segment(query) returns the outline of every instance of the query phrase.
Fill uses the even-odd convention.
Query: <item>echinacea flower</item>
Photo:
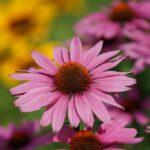
[[[136,42],[132,42],[130,43],[124,44],[121,46],[124,51],[129,57],[129,58],[135,62],[133,68],[132,67],[132,72],[135,74],[137,74],[143,71],[145,68],[150,66],[150,54],[149,49],[150,51],[150,45],[148,45]]]
[[[43,137],[36,135],[39,130],[39,126],[38,122],[34,121],[36,122],[26,122],[21,125],[22,126],[17,126],[13,124],[10,124],[7,128],[0,126],[0,149],[3,150],[31,150],[35,148],[36,146],[45,144],[45,141],[42,141]]]
[[[122,111],[118,109],[112,108],[114,109],[110,109],[112,119],[119,119],[121,117],[127,120],[130,125],[133,121],[135,121],[141,125],[145,126],[146,125],[149,123],[150,123],[150,119],[146,112],[150,107],[150,100],[149,98],[143,99],[142,98],[139,91],[137,87],[134,87],[133,90],[130,91],[125,94],[127,95],[120,95],[119,100],[118,98],[118,103],[124,107],[124,111]]]
[[[20,108],[21,112],[30,112],[38,110],[43,107],[47,108],[46,109],[41,120],[41,124],[44,126],[51,124],[54,131],[59,131],[63,125],[66,117],[67,109],[68,111],[68,118],[72,126],[77,127],[81,120],[87,127],[92,127],[94,120],[93,113],[102,121],[107,123],[111,122],[108,111],[103,103],[107,103],[113,105],[117,107],[122,108],[119,104],[117,104],[111,94],[119,92],[123,92],[129,90],[129,86],[135,84],[135,79],[126,76],[127,73],[123,72],[109,71],[108,70],[113,68],[119,64],[125,57],[120,55],[118,57],[119,51],[114,51],[106,53],[99,54],[101,50],[102,46],[102,42],[97,43],[96,45],[89,50],[85,52],[82,51],[82,45],[80,40],[78,37],[74,37],[70,45],[70,51],[63,47],[58,47],[54,52],[54,60],[56,61],[56,65],[50,60],[45,56],[37,52],[33,52],[32,56],[35,61],[42,69],[36,69],[32,68],[22,73],[12,75],[12,78],[19,80],[23,80],[28,81],[16,87],[11,89],[11,93],[19,98],[15,101],[15,105]]]
[[[135,61],[135,63],[133,69],[133,73],[136,74],[140,73],[142,71],[147,67],[150,66],[150,51],[149,53],[150,47],[150,42],[149,44],[150,36],[150,32],[149,34],[150,28],[150,24],[145,24],[145,29],[142,28],[137,25],[135,28],[135,26],[131,26],[129,25],[124,31],[125,36],[132,41],[127,43],[121,44],[120,48],[124,50],[124,52],[128,55],[131,60]]]
[[[105,10],[100,11],[92,14],[82,19],[75,25],[75,31],[80,35],[86,39],[87,39],[87,37],[91,39],[91,40],[95,39],[99,39],[112,40],[110,39],[121,37],[123,34],[123,29],[125,29],[127,25],[133,26],[137,25],[137,24],[143,27],[150,22],[147,21],[150,19],[150,15],[146,12],[148,12],[150,7],[150,2],[146,1],[139,2],[127,1],[126,2],[124,1],[118,0],[120,1],[115,2],[111,7]]]
[[[120,149],[121,145],[130,144],[136,144],[142,141],[143,139],[142,137],[138,137],[138,138],[135,137],[137,133],[136,129],[132,128],[126,128],[125,126],[127,122],[124,120],[119,120],[117,121],[110,123],[112,124],[107,124],[103,123],[95,133],[92,131],[88,130],[78,131],[78,132],[72,128],[67,126],[65,126],[61,129],[59,133],[50,135],[49,142],[50,143],[55,142],[59,142],[68,143],[70,146],[70,150],[123,150],[125,149],[121,148]]]

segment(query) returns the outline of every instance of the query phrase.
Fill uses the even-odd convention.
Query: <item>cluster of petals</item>
[[[143,1],[139,2],[129,1],[124,2],[120,0],[116,0],[118,1],[114,1],[114,2],[110,8],[104,10],[98,11],[100,12],[93,13],[86,17],[80,20],[75,26],[75,31],[80,35],[85,38],[87,37],[91,37],[92,40],[93,38],[100,39],[105,39],[109,40],[110,39],[117,38],[124,35],[123,30],[127,28],[128,26],[132,26],[134,27],[138,25],[139,26],[145,28],[147,28],[147,24],[149,24],[148,20],[150,19],[150,14],[149,10],[150,6],[150,2],[148,1]]]
[[[130,25],[123,31],[125,35],[130,41],[130,42],[123,44],[120,46],[124,51],[130,58],[131,59],[135,61],[135,63],[133,67],[133,73],[135,73],[135,74],[139,73],[145,69],[145,67],[150,66],[150,52],[149,54],[150,45],[149,41],[150,37],[150,32],[149,34],[150,27],[150,23],[144,23],[146,24],[142,27],[138,26],[140,25],[132,26]]]
[[[122,106],[117,103],[113,97],[113,94],[130,90],[130,86],[136,83],[135,79],[125,76],[128,74],[125,72],[119,72],[110,70],[118,65],[125,57],[121,55],[119,55],[120,51],[119,50],[107,52],[102,54],[100,54],[102,47],[102,42],[98,42],[95,46],[90,49],[86,51],[82,51],[82,45],[80,40],[78,37],[74,37],[71,42],[70,47],[70,51],[63,47],[57,47],[54,52],[54,61],[52,61],[48,58],[38,52],[34,51],[32,54],[32,56],[35,61],[41,68],[39,69],[32,68],[23,72],[10,75],[13,78],[22,81],[28,81],[24,83],[11,89],[11,93],[17,97],[15,104],[23,112],[30,112],[38,110],[44,107],[45,109],[44,113],[41,119],[41,125],[46,126],[52,124],[53,131],[57,132],[61,129],[64,123],[67,114],[69,122],[73,127],[77,127],[81,121],[88,127],[92,127],[94,122],[94,114],[103,122],[108,123],[112,122],[111,121],[109,113],[104,103],[112,105],[122,109]],[[56,85],[56,77],[58,81]],[[83,90],[80,92],[77,90]]]
[[[70,145],[70,149],[73,150],[76,148],[80,150],[84,150],[85,148],[90,150],[90,148],[91,146],[93,150],[98,150],[97,147],[100,150],[125,150],[121,147],[125,144],[136,144],[142,141],[143,139],[143,137],[136,137],[137,133],[137,130],[132,128],[127,128],[125,127],[127,123],[126,121],[121,119],[110,123],[111,124],[106,124],[104,123],[99,127],[95,133],[93,131],[85,130],[77,132],[77,131],[72,128],[68,126],[64,126],[58,134],[52,133],[53,134],[49,135],[49,139],[48,141],[49,143],[56,142],[60,142],[67,143]],[[87,134],[90,133],[89,135]]]

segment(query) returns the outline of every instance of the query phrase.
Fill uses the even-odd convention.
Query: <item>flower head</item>
[[[90,15],[82,19],[75,25],[75,31],[85,39],[88,37],[92,40],[95,39],[95,40],[100,39],[110,40],[116,38],[124,36],[123,31],[128,25],[133,26],[137,25],[143,26],[147,23],[150,18],[149,12],[148,14],[150,3],[147,1],[141,2],[137,3],[139,2],[128,1],[126,2],[119,0],[106,10],[97,12]]]
[[[103,123],[95,133],[92,131],[87,130],[79,131],[78,132],[71,128],[72,127],[65,126],[62,128],[60,132],[56,135],[54,134],[50,135],[49,141],[50,143],[55,142],[64,142],[69,144],[71,150],[98,150],[115,149],[113,150],[119,149],[120,145],[127,144],[136,144],[142,141],[144,139],[141,137],[137,138],[135,137],[137,133],[136,129],[130,128],[125,128],[125,126],[127,122],[123,120],[117,120],[117,121],[107,124]],[[67,133],[69,134],[64,134]]]
[[[150,32],[150,25],[149,23],[145,23],[143,27],[140,27],[140,25],[134,26],[128,25],[126,29],[124,29],[124,33],[125,35],[131,42],[126,43],[122,44],[121,44],[120,48],[124,50],[124,51],[130,58],[130,59],[135,61],[135,63],[133,69],[133,73],[135,74],[139,73],[144,70],[147,66],[150,66],[150,52],[149,54],[150,45],[149,41],[150,37],[149,30]]]
[[[38,122],[26,122],[20,126],[15,126],[14,124],[10,124],[7,128],[1,127],[0,128],[0,149],[10,150],[11,149],[25,149],[23,150],[31,149],[35,148],[37,145],[41,145],[45,143],[45,142],[41,140],[41,137],[39,137],[35,134],[37,133],[39,129],[39,125]]]
[[[23,41],[27,41],[27,39],[29,43],[32,37],[32,41],[37,40],[37,37],[45,35],[43,34],[46,29],[48,29],[48,26],[51,20],[53,20],[55,16],[55,7],[52,6],[54,5],[50,5],[49,8],[45,7],[45,8],[40,5],[35,5],[35,1],[34,0],[28,1],[21,0],[23,1],[15,0],[13,0],[0,5],[1,9],[0,10],[0,30],[1,34],[0,36],[1,40],[7,43],[6,47],[7,45],[8,47],[8,43],[10,44],[9,46],[12,45],[12,47],[18,43],[22,42]]]
[[[71,43],[69,52],[66,48],[60,47],[56,48],[54,53],[54,57],[56,64],[50,60],[45,56],[37,52],[33,52],[32,56],[37,64],[42,68],[40,69],[36,69],[32,68],[27,70],[23,73],[17,74],[13,74],[12,77],[18,80],[26,80],[26,82],[12,89],[11,88],[11,93],[19,98],[15,101],[15,105],[20,108],[21,112],[29,112],[38,110],[43,107],[47,108],[46,109],[41,120],[41,124],[44,126],[51,124],[54,131],[59,131],[63,125],[68,109],[68,118],[72,126],[77,127],[81,120],[87,127],[92,127],[94,121],[93,112],[101,121],[108,123],[111,121],[107,110],[103,103],[107,103],[113,105],[117,107],[122,108],[119,104],[116,103],[114,99],[111,95],[115,92],[123,92],[129,90],[129,86],[135,84],[135,80],[131,78],[126,76],[125,72],[108,71],[119,64],[124,58],[124,56],[118,56],[119,51],[115,51],[102,54],[99,54],[101,50],[102,46],[102,42],[97,43],[95,46],[86,52],[82,52],[82,45],[80,40],[78,37],[74,37]]]

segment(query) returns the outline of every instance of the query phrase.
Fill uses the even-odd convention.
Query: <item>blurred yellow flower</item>
[[[33,41],[33,43],[35,39],[39,39],[38,40],[47,33],[46,31],[48,28],[52,20],[55,18],[56,14],[56,10],[54,5],[52,3],[49,7],[44,7],[35,3],[35,0],[12,0],[1,4],[0,7],[0,41],[4,41],[4,43],[11,44],[15,44],[22,41],[22,40],[26,40]]]

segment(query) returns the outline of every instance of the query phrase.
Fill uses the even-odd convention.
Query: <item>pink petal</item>
[[[27,82],[25,83],[24,83],[20,85],[15,87],[10,90],[12,94],[20,94],[25,93],[36,88],[43,87],[51,86],[53,85],[48,82]]]
[[[47,93],[49,94],[42,93],[39,95],[35,97],[33,98],[35,99],[32,99],[24,104],[21,105],[20,108],[22,112],[29,112],[38,110],[43,107],[55,102],[58,100],[61,94],[60,93],[56,93],[52,92],[54,93]]]
[[[32,56],[36,63],[43,68],[48,71],[53,75],[56,73],[57,69],[55,65],[49,60],[49,58],[43,55],[38,52],[35,52],[35,50],[32,54]]]
[[[85,53],[83,56],[82,60],[82,64],[86,66],[90,63],[89,62],[99,54],[100,54],[103,44],[103,42],[101,41],[96,44],[96,45],[86,52]]]
[[[62,54],[64,62],[66,63],[70,61],[69,51],[65,48],[62,47],[61,50],[62,48]]]
[[[62,52],[62,48],[60,47],[56,47],[54,51],[54,59],[60,64],[64,64],[64,62]]]
[[[68,110],[68,117],[70,122],[73,127],[78,127],[80,120],[76,110],[75,103],[75,98],[76,97],[72,96],[69,103]]]
[[[139,111],[134,114],[136,121],[140,124],[144,126],[145,125],[149,123],[150,123],[150,117],[149,117],[145,114],[142,112]]]
[[[89,95],[87,92],[87,97],[89,100],[90,105],[92,110],[100,120],[104,121],[102,122],[110,123],[111,121],[109,114],[106,108],[103,103],[99,100],[94,95],[90,93]]]
[[[109,77],[123,75],[127,75],[128,73],[129,72],[124,72],[110,71],[105,71],[107,72],[98,73],[98,72],[94,74],[93,73],[94,78],[98,78]]]
[[[79,37],[75,36],[72,40],[71,42],[70,49],[70,57],[71,61],[73,61],[80,62],[82,57],[82,45],[80,40]]]
[[[124,92],[129,90],[131,89],[125,86],[120,84],[121,83],[111,82],[112,83],[104,82],[99,82],[101,83],[92,84],[92,87],[97,89],[101,91],[108,92]]]
[[[135,138],[135,137],[137,133],[136,129],[130,128],[124,128],[124,126],[126,123],[124,120],[122,123],[120,119],[119,121],[115,121],[110,124],[105,124],[107,125],[103,124],[102,126],[102,130],[106,132],[102,132],[102,134],[98,134],[98,137],[101,142],[104,143],[112,144],[113,143],[128,144],[132,144],[140,142],[143,139],[141,138]]]
[[[105,53],[102,54],[94,58],[87,67],[88,67],[89,70],[91,70],[103,63],[109,59],[113,57],[119,53],[121,51],[117,50],[119,51],[113,51]]]
[[[41,93],[46,94],[50,92],[50,88],[48,87],[39,87],[41,88],[34,89],[21,96],[15,101],[15,105],[18,107],[21,107],[19,106],[23,105],[29,101],[35,98],[35,97],[40,95]]]
[[[97,99],[101,100],[101,101],[111,105],[115,106],[119,108],[124,109],[124,108],[115,101],[113,97],[98,90],[91,90],[94,91],[92,92],[96,94],[94,94],[97,98]]]
[[[29,80],[36,81],[47,82],[51,82],[51,78],[41,74],[26,73],[21,73],[19,74],[12,74],[11,77],[18,80]]]
[[[127,57],[121,57],[121,58],[113,62],[111,62],[105,63],[96,68],[92,70],[92,74],[99,73],[101,73],[112,68],[116,67],[122,60],[126,58]]]
[[[67,110],[69,102],[69,101],[68,97],[64,96],[62,96],[56,104],[52,119],[52,127],[54,132],[58,132],[62,127],[65,120]]]
[[[41,121],[40,119],[40,123],[43,127],[47,126],[52,123],[52,118],[55,108],[56,105],[52,106],[54,107],[51,107],[47,110],[46,110],[42,116]]]
[[[98,83],[102,83],[109,84],[110,83],[111,84],[115,84],[115,83],[119,85],[119,84],[123,86],[130,86],[135,84],[136,82],[136,80],[132,78],[125,76],[114,76],[110,77],[107,77],[95,79],[94,82]]]
[[[91,127],[91,121],[90,123],[91,119],[91,112],[92,114],[91,109],[87,100],[84,96],[83,94],[83,96],[77,95],[76,94],[75,100],[75,104],[77,111],[78,114],[81,119],[84,123],[86,125],[89,127]]]

